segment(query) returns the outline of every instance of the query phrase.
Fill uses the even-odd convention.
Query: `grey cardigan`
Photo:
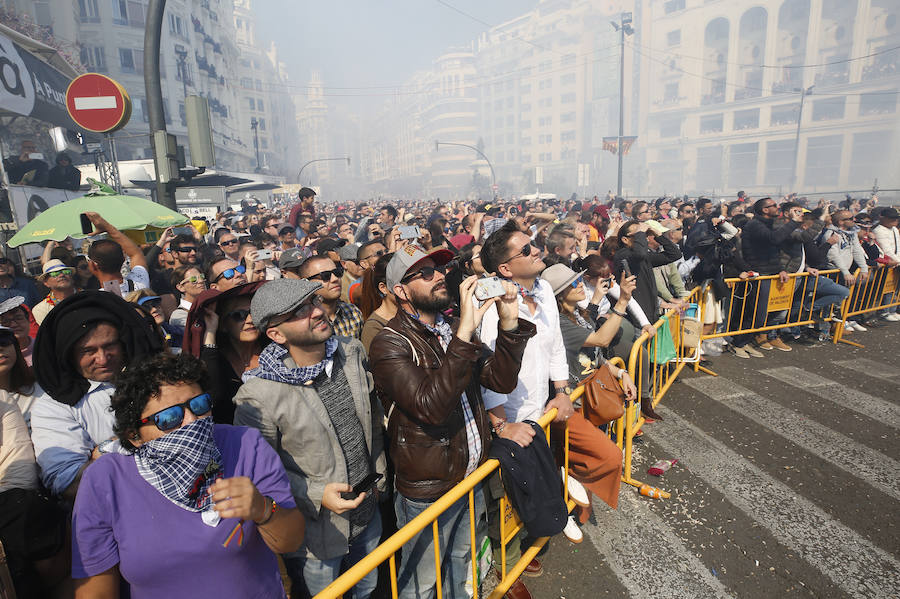
[[[321,506],[324,487],[329,483],[348,483],[348,476],[344,455],[329,416],[314,387],[293,385],[253,377],[242,385],[234,398],[236,406],[234,424],[257,428],[266,440],[278,453],[285,467],[297,505],[307,521],[304,543],[295,555],[305,557],[310,553],[320,560],[336,558],[348,553],[349,512],[339,515]],[[362,424],[373,469],[384,475],[386,466],[382,427],[383,415],[380,403],[375,397],[373,381],[361,342],[355,339],[342,338],[334,356],[333,368],[343,368],[350,386],[356,411]],[[285,360],[286,366],[297,367],[289,355]],[[384,478],[379,489],[384,491]]]

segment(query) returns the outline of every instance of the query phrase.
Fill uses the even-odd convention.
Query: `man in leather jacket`
[[[460,320],[450,323],[441,314],[451,304],[442,272],[453,253],[441,249],[427,255],[421,247],[410,245],[398,250],[386,268],[386,281],[398,300],[399,312],[374,339],[369,353],[375,384],[387,417],[389,451],[396,470],[395,511],[401,528],[486,460],[492,430],[482,402],[480,386],[507,394],[516,387],[522,355],[528,340],[536,332],[533,324],[519,319],[515,287],[504,283],[505,295],[478,306],[473,297],[477,280],[473,275],[460,284]],[[464,587],[470,547],[468,500],[465,496],[440,516],[437,522],[441,538],[443,597],[467,597]],[[399,596],[405,598],[432,596],[436,580],[432,531],[429,526],[403,547],[403,562],[398,576]],[[501,328],[493,354],[474,336],[484,314],[496,304]],[[484,511],[484,502],[480,487],[476,487],[476,520]]]

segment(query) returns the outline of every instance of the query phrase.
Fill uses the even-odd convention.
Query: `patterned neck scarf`
[[[530,298],[539,303],[543,300],[540,283],[540,277],[535,278],[531,291],[517,283],[515,283],[518,289],[520,295],[524,298]]]
[[[289,353],[287,348],[277,343],[270,343],[259,356],[259,367],[247,372],[247,378],[254,377],[294,385],[310,385],[325,369],[327,364],[333,360],[333,356],[339,344],[337,337],[333,335],[325,342],[325,357],[322,361],[310,366],[291,368],[285,365],[284,360]]]
[[[139,474],[165,497],[183,509],[193,512],[203,512],[213,509],[209,488],[222,474],[222,458],[213,438],[213,419],[206,416],[140,446],[134,453],[134,458]]]
[[[451,326],[440,313],[436,315],[435,324],[434,326],[424,322],[416,315],[411,314],[404,310],[409,317],[423,325],[426,329],[437,336],[440,341],[442,348],[446,351],[449,344],[452,339],[453,334]]]

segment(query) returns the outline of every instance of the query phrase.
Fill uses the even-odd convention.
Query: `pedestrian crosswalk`
[[[832,360],[804,369],[781,357],[780,366],[756,371],[723,368],[718,377],[684,375],[660,405],[664,421],[648,426],[635,455],[635,476],[673,492],[672,500],[656,501],[638,496],[632,487],[623,486],[618,510],[595,504],[595,518],[582,529],[617,581],[633,597],[900,597],[900,462],[896,459],[900,409],[894,389],[896,366],[865,358]],[[647,466],[657,458],[678,458],[680,463],[661,480],[645,475]],[[835,376],[843,370],[880,374],[881,387],[869,388],[864,377]],[[569,599],[583,595],[570,588]]]

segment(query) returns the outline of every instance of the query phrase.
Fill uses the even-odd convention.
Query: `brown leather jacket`
[[[396,487],[403,496],[415,499],[436,499],[464,478],[468,459],[468,450],[461,396],[465,391],[484,445],[481,462],[487,458],[490,441],[490,426],[481,395],[481,386],[500,393],[511,393],[516,386],[521,361],[527,342],[536,332],[535,325],[519,318],[519,327],[513,332],[499,332],[494,353],[479,341],[465,342],[454,336],[444,353],[437,336],[401,310],[372,341],[369,354],[375,385],[388,419],[389,453],[396,469]]]

